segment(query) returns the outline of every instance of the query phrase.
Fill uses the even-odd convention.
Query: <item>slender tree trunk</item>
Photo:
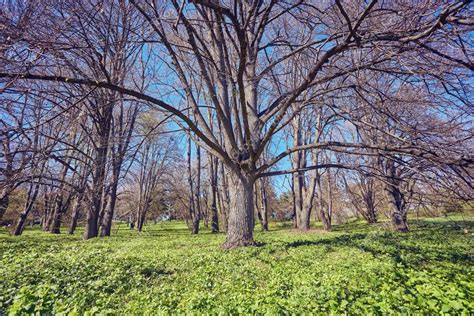
[[[218,189],[217,192],[220,204],[220,208],[222,221],[222,230],[227,232],[228,226],[228,217],[230,206],[230,200],[228,186],[228,178],[225,172],[224,164],[220,161],[220,175],[221,185]]]
[[[254,190],[253,186],[254,182],[250,177],[240,177],[232,173],[229,180],[230,202],[229,221],[228,223],[227,238],[223,246],[224,248],[228,249],[246,246],[255,245],[255,242],[253,238],[254,220]]]
[[[43,231],[47,231],[48,227],[49,208],[49,195],[47,192],[47,188],[45,189],[44,198],[44,203],[43,205],[44,209],[42,223],[42,227]]]
[[[81,204],[83,200],[83,198],[82,193],[81,195],[77,197],[73,207],[70,225],[69,224],[68,234],[74,234],[75,230],[77,227],[77,223],[80,213],[82,205]]]
[[[260,214],[261,214],[261,222],[262,230],[264,231],[268,231],[268,201],[265,183],[262,179],[261,181],[261,196],[262,206]]]
[[[217,199],[217,193],[214,185],[212,189],[211,190],[211,230],[214,234],[215,233],[219,232],[219,222],[218,218]]]
[[[214,234],[219,231],[219,221],[218,217],[217,198],[217,162],[215,157],[208,155],[210,168],[209,173],[210,184],[209,188],[211,201],[210,200],[211,226],[211,230]]]
[[[21,214],[13,232],[13,235],[18,236],[22,234],[28,215],[31,211],[32,210],[38,194],[40,184],[38,183],[35,184],[31,184],[24,210]]]
[[[189,215],[191,219],[191,234],[198,234],[199,230],[199,215],[198,210],[196,204],[196,200],[197,195],[195,195],[193,182],[192,175],[192,154],[191,139],[192,138],[188,137],[187,164],[188,162],[188,174],[189,196]]]
[[[202,214],[201,203],[201,152],[200,147],[197,143],[196,146],[196,155],[197,165],[196,176],[195,199],[195,211],[196,213],[193,219],[193,224],[192,233],[196,235],[199,231],[199,222],[201,218]]]
[[[318,175],[317,181],[318,197],[318,205],[320,217],[323,225],[323,229],[326,231],[330,231],[332,228],[331,220],[331,216],[328,211],[327,213],[325,210],[324,200],[323,195],[321,181],[321,175]]]
[[[9,199],[10,191],[5,188],[4,188],[0,196],[0,220],[1,220],[7,209],[9,204]]]
[[[13,235],[16,236],[20,236],[22,233],[23,232],[26,221],[28,214],[26,211],[26,210],[21,213],[17,223],[13,232]]]
[[[292,196],[291,194],[292,200],[292,224],[293,228],[298,228],[298,223],[297,204],[296,206],[297,201],[295,189],[295,176],[293,175],[291,179],[291,190]]]

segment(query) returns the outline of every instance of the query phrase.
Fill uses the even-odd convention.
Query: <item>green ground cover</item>
[[[147,227],[144,233],[131,232],[123,224],[115,229],[113,237],[83,241],[79,236],[53,235],[33,229],[26,230],[24,235],[18,238],[9,236],[4,229],[0,233],[0,314],[125,314],[200,313],[243,314],[253,313],[284,314],[308,312],[325,314],[329,313],[372,314],[426,313],[467,314],[474,311],[474,271],[473,264],[474,234],[474,217],[466,215],[446,218],[411,220],[411,233],[403,234],[389,231],[382,225],[368,226],[360,221],[334,227],[334,232],[326,233],[319,230],[303,233],[292,231],[285,223],[273,224],[270,232],[255,234],[262,246],[228,251],[219,248],[226,236],[205,231],[192,237],[182,222],[163,223]]]

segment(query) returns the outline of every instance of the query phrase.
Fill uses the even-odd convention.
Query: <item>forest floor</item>
[[[192,237],[183,222],[168,222],[147,226],[143,233],[127,230],[125,223],[115,228],[112,237],[82,241],[79,231],[75,236],[49,234],[29,227],[21,237],[10,237],[4,229],[0,231],[0,314],[119,314],[123,315],[173,313],[181,312],[234,314],[263,313],[275,314],[290,313],[330,313],[368,314],[431,313],[468,314],[474,312],[474,215],[457,215],[444,218],[411,220],[409,233],[396,233],[386,229],[386,223],[370,226],[359,221],[335,226],[333,232],[326,233],[317,229],[306,233],[292,231],[289,224],[273,223],[269,232],[257,232],[256,239],[262,246],[228,251],[220,247],[225,238],[225,234],[211,234],[207,229]]]

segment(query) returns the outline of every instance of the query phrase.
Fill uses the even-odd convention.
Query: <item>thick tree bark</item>
[[[104,215],[103,222],[101,230],[101,236],[110,236],[111,233],[112,221],[114,214],[115,207],[117,198],[118,179],[114,179],[113,182],[109,198],[107,207]]]
[[[230,176],[229,186],[230,196],[230,206],[228,227],[227,234],[227,238],[223,246],[224,248],[229,249],[238,247],[255,245],[255,242],[253,238],[254,220],[254,187],[253,189],[254,180],[249,177],[242,176],[240,177],[234,174]]]
[[[62,194],[60,192],[59,194],[56,198],[54,212],[52,218],[52,223],[50,232],[54,234],[60,234],[60,229],[62,212],[61,212],[63,200]]]
[[[403,200],[403,195],[397,186],[393,185],[389,185],[387,188],[389,200],[392,207],[391,218],[392,216],[392,222],[394,227],[397,231],[404,232],[408,232],[407,214],[405,204]]]
[[[377,217],[375,205],[372,194],[369,195],[371,196],[367,195],[364,198],[366,206],[366,216],[365,216],[368,223],[369,224],[373,224],[377,223]]]
[[[393,160],[388,159],[385,163],[385,168],[387,177],[386,182],[385,190],[387,194],[387,197],[392,208],[391,213],[391,217],[394,228],[398,231],[403,232],[408,232],[407,215],[407,210],[405,196],[401,189],[401,178],[400,171],[397,166]]]
[[[140,233],[142,231],[143,227],[145,221],[144,216],[140,215],[137,221],[137,229]]]
[[[83,238],[87,240],[88,239],[98,237],[99,218],[102,206],[102,198],[105,179],[105,173],[107,156],[108,146],[108,130],[106,134],[101,136],[101,146],[97,150],[97,155],[95,160],[93,180],[92,202],[87,214],[86,224],[84,233]]]

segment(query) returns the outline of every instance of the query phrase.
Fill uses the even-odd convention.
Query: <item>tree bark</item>
[[[227,177],[225,173],[225,169],[224,164],[220,161],[220,177],[222,185],[217,188],[217,196],[219,200],[219,203],[222,221],[222,230],[227,232],[228,226],[228,217],[230,206],[230,202]]]
[[[105,173],[107,156],[108,146],[108,130],[105,135],[101,135],[101,146],[97,150],[97,155],[95,161],[93,180],[92,202],[87,214],[86,224],[84,233],[83,237],[85,240],[97,237],[98,233],[99,218],[102,206],[102,198],[105,179]]]
[[[267,194],[265,186],[265,182],[261,179],[261,194],[262,206],[260,214],[261,214],[261,222],[262,230],[264,231],[268,231],[268,201]]]
[[[70,225],[68,230],[68,234],[72,235],[77,227],[77,223],[79,216],[81,207],[82,199],[82,194],[81,196],[77,198],[73,207],[72,215]]]
[[[218,208],[217,207],[218,200],[217,193],[217,172],[218,162],[216,158],[208,154],[209,164],[209,182],[210,204],[211,226],[211,231],[214,233],[220,232],[219,231]]]
[[[9,204],[9,193],[5,188],[2,192],[2,194],[0,197],[0,220],[1,220],[7,209]]]
[[[55,206],[52,218],[52,223],[50,232],[53,234],[60,234],[61,217],[62,213],[61,211],[63,199],[63,197],[61,193],[60,192],[58,196],[56,196]]]
[[[394,227],[397,231],[404,232],[408,232],[409,228],[407,222],[407,214],[403,199],[403,196],[399,189],[394,185],[391,185],[387,188],[389,200],[392,207],[391,218],[392,216],[392,222]]]
[[[110,236],[111,232],[112,223],[117,197],[118,178],[113,180],[114,181],[112,185],[108,203],[107,208],[104,215],[103,222],[101,230],[101,236]]]
[[[35,183],[37,184],[31,184],[24,210],[20,215],[19,219],[15,228],[13,232],[13,235],[18,236],[22,234],[28,215],[31,211],[32,210],[38,194],[39,188],[39,183]]]
[[[323,225],[323,229],[326,231],[330,231],[332,229],[331,216],[330,212],[326,212],[325,209],[324,201],[321,182],[321,175],[319,174],[316,182],[318,191],[318,204],[320,217]]]
[[[230,206],[227,235],[227,238],[223,246],[226,249],[230,249],[245,246],[251,246],[256,244],[253,238],[254,220],[254,187],[253,189],[254,180],[249,177],[233,175],[230,176],[229,186],[230,196]]]

